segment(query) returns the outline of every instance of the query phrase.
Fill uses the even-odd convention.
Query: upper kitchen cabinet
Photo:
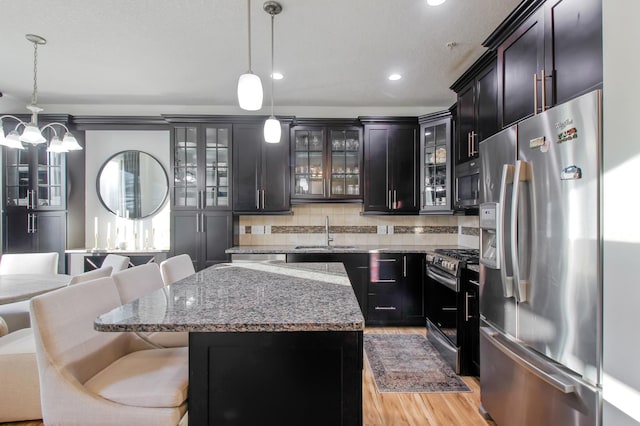
[[[172,210],[231,210],[230,188],[231,180],[231,124],[198,124],[180,125],[172,126],[172,141],[171,162],[173,166],[173,176],[171,187]]]
[[[455,152],[455,164],[461,164],[478,157],[479,149],[479,142],[499,131],[498,118],[498,81],[495,52],[489,51],[476,61],[450,88],[458,94],[457,109],[457,130]]]
[[[452,184],[451,180],[452,170],[451,137],[452,117],[448,110],[419,117],[420,127],[420,156],[421,160],[420,169],[421,200],[420,209],[420,214],[452,214]]]
[[[602,85],[602,0],[547,0],[546,2],[536,1],[522,3],[484,43],[486,47],[497,50],[498,70],[499,119],[501,127],[505,127],[522,119],[597,88]]]
[[[292,202],[333,201],[362,201],[361,171],[362,167],[362,128],[353,123],[310,120],[298,120],[291,132],[291,153],[293,165],[292,176]]]
[[[281,142],[277,143],[265,143],[263,132],[264,121],[256,121],[248,123],[233,124],[233,144],[234,148],[233,157],[233,212],[240,214],[285,214],[290,212],[290,195],[289,130],[290,120],[280,119],[282,130]]]
[[[395,118],[375,117],[359,117],[364,126],[364,212],[375,214],[415,214],[419,212],[418,165],[419,154],[418,129],[418,122],[416,117],[399,117]]]

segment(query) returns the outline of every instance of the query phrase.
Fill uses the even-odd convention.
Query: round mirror
[[[102,166],[98,174],[97,183],[97,189],[100,200],[107,209],[118,216],[133,219],[140,219],[151,215],[158,211],[164,203],[168,195],[168,178],[165,170],[160,162],[154,157],[144,152],[132,150],[117,153],[108,159]]]

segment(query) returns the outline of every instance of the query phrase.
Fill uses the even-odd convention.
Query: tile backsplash
[[[240,216],[239,225],[239,245],[325,245],[325,217],[329,217],[330,235],[333,239],[332,244],[341,245],[353,244],[358,245],[457,245],[478,248],[479,242],[478,216],[381,216],[362,215],[362,204],[305,204],[293,206],[293,215],[275,216]]]

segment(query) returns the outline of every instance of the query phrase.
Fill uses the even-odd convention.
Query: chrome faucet
[[[325,228],[326,242],[326,246],[329,247],[331,242],[333,241],[333,238],[330,237],[329,230],[329,218],[330,217],[326,216],[325,223]]]

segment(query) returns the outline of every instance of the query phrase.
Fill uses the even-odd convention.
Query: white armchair
[[[0,260],[0,275],[17,274],[56,274],[58,271],[58,262],[59,256],[57,252],[49,253],[25,253],[3,254]]]
[[[195,271],[192,260],[188,254],[182,254],[180,255],[174,256],[163,261],[160,264],[161,275],[165,285],[169,285],[173,283],[196,273]]]
[[[42,418],[40,400],[40,390],[33,332],[30,327],[6,334],[6,327],[1,326],[4,321],[0,318],[0,422],[11,422],[38,419]]]
[[[108,254],[105,258],[100,268],[104,268],[108,266],[112,266],[112,274],[128,268],[130,263],[130,257],[113,254]]]
[[[177,425],[185,412],[188,383],[188,348],[146,349],[150,347],[134,333],[111,333],[94,331],[93,324],[96,317],[120,305],[120,297],[112,278],[107,277],[71,286],[32,298],[31,311],[40,381],[43,422],[48,425],[84,425],[88,423],[98,426],[120,424],[133,426],[160,425]]]
[[[150,292],[163,288],[164,284],[158,264],[154,263],[143,264],[113,274],[112,277],[115,283],[119,293],[122,304],[129,303]],[[188,347],[188,332],[155,332],[144,335],[151,343],[160,347]]]

